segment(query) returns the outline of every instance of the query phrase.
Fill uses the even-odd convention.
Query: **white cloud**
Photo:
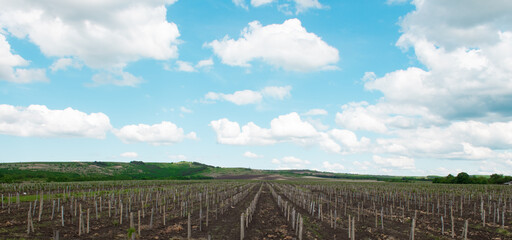
[[[475,1],[464,3],[456,1],[413,1],[416,10],[406,15],[401,23],[403,33],[396,45],[405,49],[412,47],[417,58],[425,67],[423,69],[415,67],[390,72],[381,77],[374,77],[365,82],[365,88],[369,90],[377,90],[383,93],[384,97],[381,101],[395,105],[406,102],[412,105],[428,108],[430,112],[449,120],[455,120],[479,118],[488,118],[493,119],[498,116],[509,116],[509,111],[507,107],[512,98],[512,56],[512,27],[509,23],[512,19],[512,4],[507,1],[489,3],[485,2]]]
[[[335,129],[328,132],[323,132],[319,131],[310,123],[301,119],[298,113],[293,112],[288,114],[277,117],[270,122],[270,128],[263,128],[251,122],[241,127],[237,122],[233,122],[225,118],[214,121],[211,121],[210,125],[217,135],[217,142],[222,144],[235,145],[265,145],[274,144],[282,142],[290,142],[302,146],[317,146],[328,152],[341,153],[361,151],[369,145],[370,140],[364,137],[358,140],[354,133],[347,130],[339,130]]]
[[[0,30],[0,80],[3,80],[16,83],[44,82],[49,82],[46,76],[46,72],[44,69],[24,68],[19,68],[29,65],[29,61],[25,60],[21,56],[12,53],[10,45],[3,34],[1,34],[1,28]],[[1,21],[0,24],[1,27]]]
[[[489,159],[497,155],[492,149],[509,149],[512,145],[512,136],[506,133],[512,132],[512,121],[508,122],[498,122],[486,124],[481,122],[473,121],[452,122],[449,126],[443,127],[432,126],[427,128],[422,128],[403,130],[396,132],[396,137],[377,139],[378,146],[375,151],[401,154],[405,154],[416,157],[428,157],[450,159],[480,159],[484,158]]]
[[[129,158],[137,158],[138,156],[139,155],[135,152],[125,152],[119,155],[122,157]]]
[[[268,86],[261,90],[261,94],[275,99],[281,100],[287,97],[291,96],[290,92],[292,88],[291,86],[281,86],[283,87],[277,86]]]
[[[294,1],[296,4],[296,14],[306,11],[308,9],[313,8],[320,9],[324,7],[323,5],[318,2],[318,0],[294,0]]]
[[[198,68],[207,68],[213,66],[214,64],[213,60],[210,58],[208,59],[200,60],[196,65],[195,67]]]
[[[181,106],[180,109],[181,112],[184,113],[193,113],[193,111],[192,110],[187,108],[183,106]]]
[[[368,161],[358,162],[360,161],[355,161],[354,160],[353,165],[356,166],[357,170],[363,170],[365,171],[369,169],[373,164]]]
[[[220,93],[210,92],[205,95],[205,99],[208,100],[223,100],[231,102],[237,105],[241,105],[254,104],[261,102],[262,98],[262,94],[258,92],[250,90],[243,90],[241,91],[237,91],[232,94],[226,94]]]
[[[381,133],[386,132],[387,128],[381,120],[364,106],[368,105],[365,101],[360,103],[351,103],[342,107],[343,111],[342,113],[336,113],[336,123],[346,128],[353,130],[363,130],[376,132]]]
[[[273,2],[276,0],[251,0],[251,4],[253,7],[257,7],[272,3]]]
[[[180,71],[189,72],[193,72],[197,71],[195,69],[190,62],[187,62],[178,60],[176,63],[178,65],[177,70]]]
[[[260,91],[246,90],[237,91],[232,94],[228,94],[211,92],[207,93],[204,97],[206,101],[212,101],[223,100],[231,102],[237,105],[241,105],[254,104],[260,103],[264,98],[271,98],[275,99],[282,100],[286,97],[290,97],[291,86],[286,86],[282,87],[276,86],[270,86],[266,87]]]
[[[345,168],[342,164],[338,163],[331,163],[327,161],[323,161],[325,162],[322,162],[322,166],[325,171],[333,172],[337,172],[340,171],[345,170]]]
[[[320,70],[333,69],[339,58],[337,49],[327,44],[319,37],[316,34],[307,32],[298,19],[290,19],[281,24],[274,24],[263,26],[257,21],[251,22],[248,27],[244,28],[239,39],[235,40],[226,36],[221,40],[215,40],[206,45],[211,47],[216,55],[221,58],[223,63],[232,66],[236,66],[249,67],[251,61],[260,60],[266,63],[286,70],[302,72]]]
[[[144,80],[140,77],[135,76],[130,73],[122,71],[109,71],[107,72],[103,72],[93,75],[92,79],[93,83],[86,85],[93,86],[98,86],[102,85],[109,84],[120,86],[127,86],[134,87],[138,85],[140,83]]]
[[[222,144],[237,145],[264,145],[276,143],[276,140],[272,138],[270,130],[262,128],[258,126],[252,122],[250,122],[241,128],[237,122],[232,122],[225,118],[214,121],[211,121],[210,125],[217,134],[217,142]]]
[[[270,124],[271,126],[270,130],[272,135],[277,138],[309,138],[318,136],[317,130],[309,123],[301,120],[299,115],[294,112],[286,115],[282,115],[277,118],[273,119]]]
[[[350,130],[364,130],[381,134],[367,147],[375,154],[399,155],[411,159],[429,159],[485,161],[504,166],[511,154],[509,150],[512,145],[512,140],[506,133],[511,131],[511,118],[509,104],[512,98],[512,27],[509,23],[512,19],[512,3],[505,1],[491,3],[476,1],[469,2],[432,0],[430,1],[412,1],[416,9],[405,16],[400,22],[402,34],[396,45],[406,51],[411,48],[421,66],[400,69],[378,76],[372,72],[365,73],[362,79],[365,89],[382,93],[382,97],[375,104],[361,103],[350,103],[343,106],[341,112],[336,114],[336,123]],[[379,162],[387,162],[386,158],[380,158]],[[398,162],[405,159],[393,158]]]
[[[113,131],[115,135],[125,143],[144,142],[154,145],[169,145],[183,141],[186,138],[193,139],[197,139],[195,132],[191,132],[187,134],[185,134],[183,129],[177,126],[171,122],[164,121],[160,123],[152,125],[141,124],[135,125],[127,125],[118,130],[116,129]]]
[[[43,105],[31,105],[27,107],[19,107],[3,104],[0,107],[0,134],[28,137],[70,137],[105,138],[107,132],[111,130],[110,120],[104,113],[92,113],[88,114],[71,108],[67,108],[63,110],[52,110]]]
[[[61,70],[65,70],[69,67],[77,68],[78,69],[82,67],[82,65],[76,60],[72,58],[60,58],[55,61],[54,61],[50,67],[53,73],[54,72]]]
[[[369,145],[370,141],[370,139],[363,137],[359,140],[358,140],[356,135],[354,132],[344,129],[334,129],[328,132],[331,137],[339,142],[353,151],[358,148],[363,148]]]
[[[91,68],[98,69],[120,71],[130,62],[145,58],[164,60],[178,57],[177,49],[179,33],[177,25],[166,20],[167,11],[166,5],[174,4],[175,0],[131,1],[112,0],[91,2],[34,0],[21,0],[19,1],[3,1],[0,11],[0,24],[4,30],[16,37],[22,39],[26,38],[37,46],[45,56],[62,58],[75,57]]]
[[[326,115],[329,113],[326,110],[322,109],[312,109],[307,112],[302,114],[302,115],[307,116],[313,116],[322,115]]]
[[[233,3],[237,6],[241,7],[245,9],[248,9],[248,7],[246,3],[246,0],[232,0]]]
[[[307,164],[308,166],[311,162],[307,160],[303,160],[292,156],[286,156],[281,159],[274,158],[271,163],[278,165],[278,169],[305,169]]]
[[[317,0],[287,0],[286,3],[282,3],[278,5],[278,9],[290,15],[292,14],[291,9],[290,11],[291,6],[288,2],[293,2],[296,10],[296,15],[312,8],[321,9],[325,7]],[[252,7],[260,7],[275,2],[279,2],[276,0],[251,0],[250,3]],[[234,4],[247,10],[248,8],[247,3],[246,5],[246,0],[232,0]]]
[[[415,164],[414,159],[403,156],[385,158],[377,155],[373,155],[373,161],[377,164],[383,167],[391,168],[396,169],[401,169],[410,170],[415,169]]]
[[[251,158],[261,158],[264,156],[248,151],[246,151],[243,155],[244,157]]]

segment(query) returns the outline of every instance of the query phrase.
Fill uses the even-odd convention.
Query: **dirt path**
[[[247,231],[245,239],[255,240],[272,239],[291,239],[296,238],[295,231],[290,227],[280,211],[277,205],[273,199],[268,187],[269,186],[264,186],[261,193],[253,219]]]

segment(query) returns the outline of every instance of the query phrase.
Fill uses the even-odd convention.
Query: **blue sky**
[[[512,107],[512,4],[507,2],[419,0],[410,1],[243,0],[223,1],[157,0],[139,1],[109,0],[96,2],[23,0],[19,1],[0,1],[0,83],[0,162],[36,161],[124,161],[139,160],[151,162],[196,161],[217,166],[269,169],[305,168],[338,172],[402,175],[443,175],[465,171],[471,174],[512,173]]]

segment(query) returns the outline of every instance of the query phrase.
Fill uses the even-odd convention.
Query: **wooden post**
[[[139,237],[141,234],[141,230],[140,232],[141,228],[141,212],[142,211],[138,210],[138,233]]]
[[[87,208],[87,231],[85,232],[89,233],[90,231],[89,225],[90,219],[90,210],[91,209]]]
[[[41,197],[40,202],[39,210],[38,221],[39,223],[41,220],[42,213],[43,207],[43,201],[44,203],[43,197]],[[44,195],[40,195],[42,196]]]
[[[384,216],[383,211],[383,206],[381,209],[381,229],[384,230],[383,219],[383,214]]]
[[[54,216],[55,204],[55,200],[53,200],[52,209],[51,220],[53,220]]]
[[[63,228],[64,226],[64,207],[62,204],[61,209],[61,224]]]
[[[244,238],[244,231],[245,225],[244,223],[245,219],[243,211],[241,214],[240,221],[240,239],[243,240]]]
[[[416,219],[414,218],[413,217],[411,227],[410,240],[414,240],[415,238],[415,225]]]
[[[442,227],[441,225],[441,232],[443,236],[444,234],[444,220],[442,215],[441,218],[441,223]]]
[[[451,237],[454,238],[455,238],[454,223],[453,213],[453,209],[454,208],[450,207],[451,223]]]
[[[150,226],[151,230],[153,227],[153,222],[154,208],[152,208],[151,211]]]
[[[355,223],[356,219],[354,216],[352,219],[352,229],[351,227],[352,231],[352,235],[351,233],[352,240],[355,240],[355,231],[356,233],[355,228]]]
[[[300,219],[299,232],[299,240],[302,240],[303,236],[302,238],[303,232],[303,219],[301,215]]]
[[[123,206],[122,202],[120,202],[120,206],[119,217],[119,224],[122,225],[123,221],[122,222],[123,218]]]
[[[352,226],[351,221],[351,217],[349,213],[348,218],[348,238],[351,239],[351,231],[352,233],[351,228]]]
[[[78,229],[78,233],[80,237],[82,232],[81,226],[82,228],[82,208],[80,203],[79,212],[79,219],[78,226],[79,224]]]
[[[31,214],[32,202],[30,202],[30,206],[28,211],[27,220],[27,234],[30,234],[30,228]]]
[[[466,218],[465,222],[464,231],[464,240],[467,240],[468,226],[468,221]]]
[[[59,240],[59,230],[55,230],[54,233],[54,238],[53,239],[55,240]]]
[[[188,215],[188,219],[187,232],[187,239],[191,239],[191,216],[189,211]]]
[[[134,226],[133,212],[130,212],[130,227],[131,231],[133,228],[133,230],[135,229]],[[135,231],[131,232],[131,239],[134,240],[135,238],[135,232],[133,232]]]

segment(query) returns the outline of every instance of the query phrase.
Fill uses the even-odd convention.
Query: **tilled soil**
[[[257,204],[257,209],[253,216],[253,219],[248,228],[245,239],[256,240],[279,239],[292,239],[296,238],[295,231],[291,228],[286,219],[280,211],[269,190],[268,187],[263,187],[259,200]]]

